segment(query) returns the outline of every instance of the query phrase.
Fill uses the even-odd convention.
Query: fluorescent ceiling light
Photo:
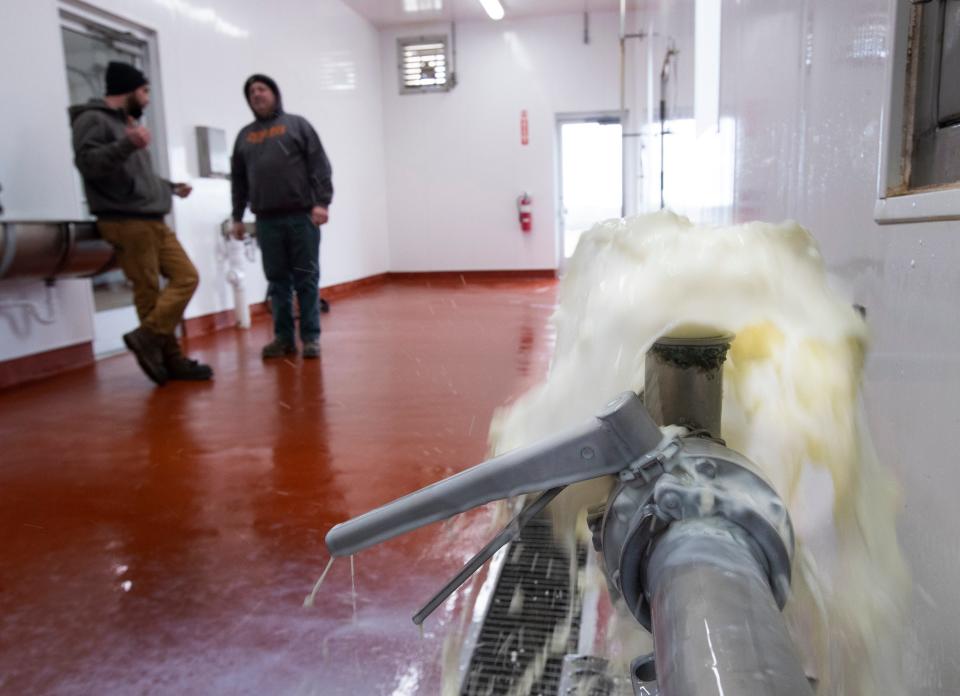
[[[404,0],[403,4],[404,12],[410,13],[419,12],[432,12],[442,10],[443,4],[443,0]]]
[[[504,16],[504,9],[500,1],[501,0],[478,0],[490,18],[494,20],[501,20]]]

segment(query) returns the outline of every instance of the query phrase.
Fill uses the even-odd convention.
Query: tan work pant
[[[183,313],[199,282],[197,271],[178,241],[173,231],[161,221],[130,219],[98,220],[97,226],[102,238],[112,244],[116,250],[119,264],[128,280],[133,283],[134,303],[142,326],[158,334],[172,335]],[[166,286],[160,290],[160,275],[168,279]]]

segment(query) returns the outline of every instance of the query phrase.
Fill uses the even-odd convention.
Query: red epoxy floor
[[[543,377],[554,341],[547,324],[556,295],[553,281],[462,283],[399,282],[336,301],[325,319],[321,361],[261,363],[258,348],[268,340],[269,326],[261,320],[250,332],[228,331],[190,341],[189,350],[216,368],[215,382],[153,388],[127,354],[54,379],[0,392],[0,694],[309,694],[317,696],[439,694],[442,639],[458,618],[449,603],[428,620],[423,638],[409,617],[489,537],[489,511],[481,511],[452,525],[435,525],[357,555],[355,616],[348,559],[336,561],[311,610],[301,606],[328,558],[322,539],[333,524],[483,460],[491,411]]]

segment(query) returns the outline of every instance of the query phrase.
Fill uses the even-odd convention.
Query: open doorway
[[[557,120],[559,151],[559,217],[561,269],[574,252],[581,234],[600,220],[620,217],[622,208],[622,127],[619,113],[603,113],[558,115]]]

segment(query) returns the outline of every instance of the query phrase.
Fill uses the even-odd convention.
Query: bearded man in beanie
[[[295,290],[298,299],[300,323],[299,329],[304,358],[317,358],[320,354],[319,248],[320,244],[320,226],[328,221],[328,210],[333,194],[331,167],[317,133],[305,118],[283,112],[280,90],[275,81],[266,75],[254,74],[244,83],[244,95],[255,116],[255,121],[243,128],[237,136],[232,157],[232,188],[234,233],[239,239],[244,233],[242,218],[248,203],[256,217],[256,227],[265,275],[269,283],[269,294],[274,323],[274,339],[261,350],[264,360],[297,354],[292,297]]]
[[[151,138],[150,130],[137,123],[149,101],[150,89],[147,78],[134,66],[119,62],[110,62],[106,72],[106,97],[70,108],[76,166],[82,175],[89,209],[96,217],[99,234],[114,246],[120,266],[133,285],[134,302],[141,326],[123,336],[125,344],[135,355],[141,368],[159,386],[169,379],[207,380],[212,377],[212,368],[184,357],[174,332],[199,281],[197,271],[163,218],[171,210],[172,194],[185,198],[192,190],[188,184],[171,182],[161,178],[154,172],[148,148]],[[167,279],[166,287],[160,288],[160,275]]]

